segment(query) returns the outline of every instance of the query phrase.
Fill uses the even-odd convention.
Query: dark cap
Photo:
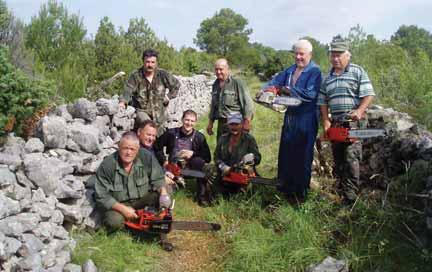
[[[347,41],[341,40],[334,40],[330,45],[329,52],[344,52],[349,50],[349,43]]]
[[[240,124],[243,120],[242,115],[238,112],[232,112],[228,115],[227,119],[227,123],[230,124]]]

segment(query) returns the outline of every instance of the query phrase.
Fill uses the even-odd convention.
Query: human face
[[[184,133],[185,131],[188,134],[192,132],[196,123],[196,117],[192,114],[186,114],[184,118],[182,120]]]
[[[151,57],[145,57],[144,60],[144,68],[145,72],[152,72],[156,69],[157,65],[157,58],[153,56]]]
[[[344,70],[348,64],[350,60],[350,53],[348,52],[331,52],[330,55],[330,61],[332,65],[332,66],[337,73],[340,72]]]
[[[157,131],[155,128],[148,125],[143,128],[142,128],[138,131],[138,135],[140,142],[143,146],[147,148],[151,148],[153,145],[156,139]]]
[[[226,62],[222,61],[217,61],[215,65],[215,74],[217,79],[223,81],[224,81],[228,78],[229,72],[228,65]]]
[[[309,63],[311,59],[312,55],[312,53],[303,48],[296,48],[295,51],[295,60],[297,67],[302,68],[306,67]]]
[[[232,123],[228,125],[230,130],[230,133],[233,135],[239,135],[242,130],[242,123]]]
[[[120,142],[119,149],[119,154],[121,161],[124,165],[127,165],[132,163],[136,157],[139,149],[139,147],[138,143],[132,140],[125,139]]]

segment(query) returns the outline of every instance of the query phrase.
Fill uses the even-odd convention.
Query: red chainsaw
[[[170,162],[164,166],[165,170],[166,170],[170,172],[174,175],[174,181],[178,184],[184,187],[185,185],[184,177],[200,178],[204,178],[207,176],[204,172],[196,170],[190,169],[185,168],[185,163],[179,160],[180,161],[174,162]]]
[[[349,123],[353,121],[349,114],[344,114],[333,120],[334,125],[328,129],[325,134],[321,139],[330,141],[335,142],[354,142],[360,139],[366,139],[375,137],[386,136],[386,133],[384,129],[371,128],[361,129],[354,128],[350,128]]]
[[[125,221],[125,225],[129,228],[136,231],[146,232],[153,233],[168,233],[174,230],[197,231],[217,231],[221,229],[221,225],[216,223],[212,223],[200,221],[174,221],[172,212],[173,208],[164,209],[160,210],[150,207],[145,208],[136,211],[138,219],[129,221]],[[172,206],[174,208],[174,202]]]
[[[272,179],[261,177],[256,175],[256,173],[253,168],[247,165],[240,165],[231,168],[231,169],[227,174],[223,176],[222,180],[226,183],[236,184],[242,186],[247,186],[249,183],[256,184],[274,186],[278,186],[279,184],[277,179]]]

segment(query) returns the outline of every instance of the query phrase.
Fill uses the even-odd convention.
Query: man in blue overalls
[[[290,202],[303,202],[309,187],[311,175],[311,167],[313,156],[314,145],[317,133],[318,125],[317,96],[319,91],[322,78],[320,68],[311,60],[312,56],[312,46],[310,42],[306,40],[300,40],[294,44],[295,58],[295,64],[276,75],[271,81],[266,84],[266,88],[275,87],[282,90],[282,95],[292,96],[301,100],[302,104],[297,107],[288,107],[285,114],[280,143],[278,163],[278,178],[282,184],[278,189],[285,194]]]
[[[175,162],[180,159],[185,161],[188,168],[201,171],[207,172],[206,168],[210,168],[209,163],[211,160],[210,150],[204,135],[200,132],[194,129],[194,127],[197,121],[197,114],[192,110],[187,110],[183,113],[182,120],[182,127],[172,128],[168,130],[156,140],[154,147],[155,152],[158,159],[164,167],[168,162]],[[203,178],[197,178],[197,200],[199,205],[208,207],[210,199],[210,187],[207,179]],[[166,149],[166,154],[169,156],[167,161],[164,151],[164,146]]]

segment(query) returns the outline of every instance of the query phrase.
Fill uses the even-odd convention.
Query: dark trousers
[[[229,132],[229,128],[227,123],[227,119],[225,118],[221,118],[219,119],[218,119],[217,136],[217,142],[219,139],[222,135]]]
[[[197,185],[196,190],[196,197],[197,201],[201,202],[204,201],[210,201],[211,199],[211,190],[209,182],[204,178],[197,178],[196,181]],[[203,171],[204,165],[205,165],[205,161],[200,157],[194,157],[189,160],[188,165],[189,168],[194,170]]]
[[[278,164],[278,178],[281,183],[279,190],[288,195],[300,197],[305,197],[309,188],[311,176],[311,167],[313,159],[314,147],[318,125],[318,119],[315,111],[310,113],[294,114],[285,113],[284,123],[282,128],[279,151]]]
[[[125,228],[124,224],[126,219],[123,215],[116,211],[112,210],[107,210],[109,211],[105,211],[103,218],[103,223],[107,228],[111,232]],[[159,207],[159,194],[155,192],[150,192],[140,199],[134,200],[132,201],[122,202],[122,204],[132,207],[135,209],[141,209],[147,206],[155,207]]]
[[[338,188],[345,197],[350,200],[355,200],[358,194],[361,183],[360,176],[360,163],[362,159],[362,141],[357,141],[353,143],[332,143],[332,149],[334,162],[333,173],[338,183]]]

